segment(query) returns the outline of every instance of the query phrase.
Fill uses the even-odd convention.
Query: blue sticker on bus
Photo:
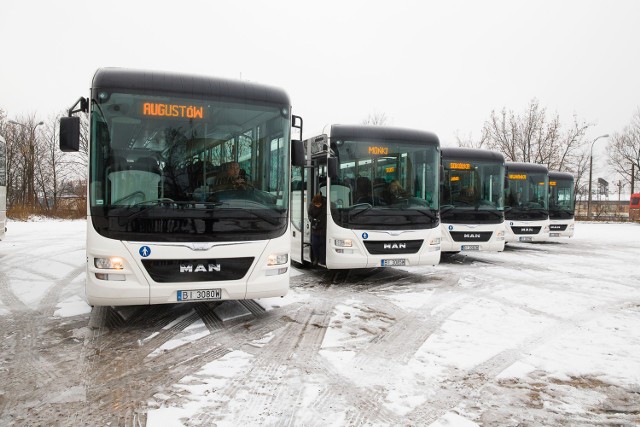
[[[368,237],[368,233],[364,232],[363,234],[362,232],[362,238],[364,239],[368,239],[369,235]]]
[[[449,231],[453,230],[454,226],[453,228],[453,225],[449,225],[448,228]]]
[[[142,246],[139,250],[139,254],[143,257],[147,257],[150,255],[151,251],[149,247],[147,246]]]

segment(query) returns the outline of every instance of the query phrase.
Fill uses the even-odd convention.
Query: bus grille
[[[553,231],[562,231],[566,230],[567,226],[567,224],[551,224],[550,226],[550,230]]]
[[[409,241],[365,241],[364,244],[368,252],[373,255],[410,254],[418,253],[424,240],[411,240]]]
[[[246,257],[242,258],[197,259],[162,260],[144,259],[142,263],[146,270],[154,281],[160,283],[220,281],[237,280],[242,278],[246,275],[254,260],[254,257]]]
[[[488,242],[490,239],[493,233],[492,231],[484,232],[467,232],[469,231],[461,232],[457,232],[451,231],[450,233],[453,241],[460,242]]]
[[[512,226],[511,228],[514,234],[529,235],[534,235],[539,233],[541,228],[540,226]]]

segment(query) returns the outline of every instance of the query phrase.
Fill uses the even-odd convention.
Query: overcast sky
[[[438,134],[443,145],[454,145],[456,135],[478,137],[492,110],[510,109],[522,113],[534,97],[551,113],[559,112],[562,122],[569,124],[574,116],[595,124],[588,133],[590,138],[623,130],[640,104],[640,1],[553,0],[457,1],[348,0],[298,1],[166,1],[162,0],[58,1],[23,0],[4,2],[0,14],[0,38],[3,42],[0,75],[0,106],[11,120],[33,114],[41,121],[72,105],[78,97],[87,95],[93,73],[102,65],[177,71],[244,79],[283,87],[291,97],[294,113],[303,116],[307,138],[329,123],[359,123],[371,113],[384,113],[393,125],[429,130]]]

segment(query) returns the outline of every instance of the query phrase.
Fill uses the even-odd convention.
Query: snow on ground
[[[367,291],[362,284],[330,285],[315,271],[292,269],[292,288],[287,297],[256,301],[270,314],[286,309],[291,317],[303,307],[311,307],[318,317],[328,307],[328,317],[318,343],[316,357],[309,353],[307,362],[294,363],[311,350],[294,347],[281,355],[282,363],[267,376],[282,382],[265,387],[293,397],[290,407],[299,408],[285,419],[275,410],[269,411],[242,384],[259,375],[260,357],[286,343],[287,327],[264,331],[263,335],[229,348],[227,353],[179,379],[170,388],[139,399],[148,400],[147,426],[217,425],[264,424],[345,425],[387,424],[386,420],[406,419],[408,424],[436,427],[487,425],[552,425],[564,420],[570,425],[596,423],[632,425],[640,422],[640,283],[636,269],[640,258],[640,224],[577,223],[575,238],[540,244],[509,244],[505,252],[447,255],[437,267],[397,269],[393,281],[378,284]],[[0,243],[0,285],[9,286],[18,303],[34,308],[50,296],[52,285],[66,280],[69,284],[53,296],[58,299],[54,316],[64,318],[87,315],[91,309],[82,301],[84,221],[42,221],[38,222],[10,222],[6,239]],[[160,346],[148,350],[147,361],[216,337],[201,320],[195,320]],[[366,401],[375,405],[378,418],[353,417],[354,403]],[[230,305],[218,307],[220,319],[245,316]],[[163,331],[143,331],[137,340],[143,348]],[[197,315],[191,310],[163,327],[164,331]],[[24,255],[46,258],[42,263],[21,266],[19,259]],[[0,295],[0,316],[8,316],[10,300]],[[40,245],[41,236],[47,234],[49,245]],[[312,361],[302,378],[300,371]],[[332,404],[321,403],[332,395]],[[333,393],[346,387],[345,395]]]

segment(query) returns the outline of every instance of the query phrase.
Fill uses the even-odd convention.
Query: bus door
[[[305,265],[311,262],[311,226],[308,216],[308,208],[314,195],[319,192],[326,196],[327,183],[326,176],[327,152],[318,152],[311,154],[310,146],[305,148],[307,152],[307,164],[302,167],[293,167],[291,199],[291,224],[292,222],[291,256],[293,260]],[[304,141],[306,147],[309,140]]]

